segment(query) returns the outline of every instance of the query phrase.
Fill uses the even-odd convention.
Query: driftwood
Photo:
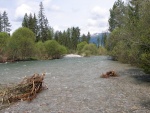
[[[101,75],[100,77],[103,78],[116,77],[118,76],[115,71],[110,71],[106,72],[106,73]]]
[[[45,74],[40,75],[38,74],[34,74],[33,76],[24,78],[22,82],[17,85],[5,88],[3,92],[1,90],[0,94],[1,100],[0,100],[2,104],[6,103],[10,103],[9,104],[13,102],[16,102],[20,100],[26,101],[30,101],[36,97],[37,93],[38,93],[45,88],[43,86],[43,82],[45,75]]]

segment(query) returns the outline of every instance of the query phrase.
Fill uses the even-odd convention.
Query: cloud
[[[90,17],[87,19],[87,23],[86,26],[87,26],[86,30],[90,31],[93,35],[93,33],[98,33],[102,31],[106,31],[107,30],[108,18],[108,14],[107,10],[98,6],[96,6],[92,8],[90,13]]]
[[[26,4],[23,4],[18,7],[17,8],[15,12],[15,20],[18,21],[22,21],[23,18],[26,12],[28,14],[32,13],[32,8]]]
[[[43,0],[42,2],[44,7],[47,7],[45,8],[49,7],[50,3],[51,5],[52,0]]]
[[[60,9],[60,7],[56,5],[52,5],[50,9],[53,11],[59,11]]]
[[[95,6],[91,11],[91,13],[92,17],[96,19],[99,18],[105,18],[107,14],[107,10],[98,6]]]
[[[55,11],[59,11],[60,9],[61,8],[57,5],[55,5],[51,3],[53,1],[51,0],[43,0],[43,2],[42,2],[45,9],[48,10]]]

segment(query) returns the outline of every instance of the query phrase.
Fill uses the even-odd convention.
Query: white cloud
[[[44,7],[49,7],[50,3],[51,5],[52,0],[43,0],[42,2]]]
[[[87,20],[87,25],[90,26],[96,26],[98,24],[96,20],[90,18],[90,19]]]
[[[51,10],[55,11],[59,11],[60,9],[60,7],[56,5],[52,5],[51,8]]]
[[[15,20],[17,21],[21,21],[25,14],[25,13],[29,14],[32,13],[32,8],[29,6],[25,4],[20,5],[22,6],[17,7],[17,8],[15,12]]]
[[[88,32],[89,31],[93,34],[94,33],[98,33],[102,31],[106,31],[107,30],[108,18],[108,11],[105,9],[98,6],[96,6],[91,9],[90,16],[87,20],[87,25],[86,23],[87,28],[84,29],[87,29],[83,31],[85,32],[86,30]]]

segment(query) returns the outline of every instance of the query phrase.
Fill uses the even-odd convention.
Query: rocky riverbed
[[[59,66],[56,71],[52,70],[54,65],[49,67],[50,71],[47,70],[45,78],[45,84],[47,85],[48,89],[38,94],[36,99],[29,103],[25,101],[16,103],[13,105],[5,109],[2,109],[0,112],[5,113],[64,113],[150,113],[150,75],[145,74],[139,69],[126,64],[120,64],[120,63],[107,60],[106,57],[102,57],[103,59],[102,61],[97,57],[93,57],[93,59],[89,58],[85,58],[73,59],[65,59],[65,63],[67,62],[69,66],[64,66],[64,63],[60,61],[58,62]],[[120,77],[100,78],[101,74],[106,72],[110,70],[115,70]]]

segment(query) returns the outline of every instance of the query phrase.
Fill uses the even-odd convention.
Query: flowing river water
[[[90,57],[84,58],[86,57],[74,58],[66,58],[53,60],[35,61],[29,61],[10,63],[0,64],[0,78],[1,76],[0,83],[14,82],[21,81],[19,80],[26,76],[32,75],[35,73],[43,73],[45,72],[48,77],[53,76],[66,76],[64,75],[72,76],[77,76],[86,74],[91,76],[95,76],[95,75],[99,76],[100,74],[110,70],[123,70],[130,67],[129,65],[123,64],[109,60],[104,56],[100,56],[102,57]]]
[[[31,103],[25,102],[20,102],[6,109],[4,109],[0,112],[15,113],[31,112],[34,113],[85,113],[125,113],[136,112],[134,113],[150,112],[150,88],[148,83],[141,81],[137,82],[135,75],[140,76],[144,74],[143,71],[135,67],[133,67],[127,64],[123,64],[116,61],[109,60],[107,56],[94,56],[90,57],[70,58],[64,58],[55,60],[33,61],[29,61],[10,63],[0,64],[0,84],[15,83],[19,83],[26,76],[30,76],[36,73],[40,74],[45,72],[46,74],[44,81],[48,88],[39,94],[36,99],[34,99]],[[111,70],[113,70],[119,74],[119,77],[106,79],[100,77],[101,74]]]

